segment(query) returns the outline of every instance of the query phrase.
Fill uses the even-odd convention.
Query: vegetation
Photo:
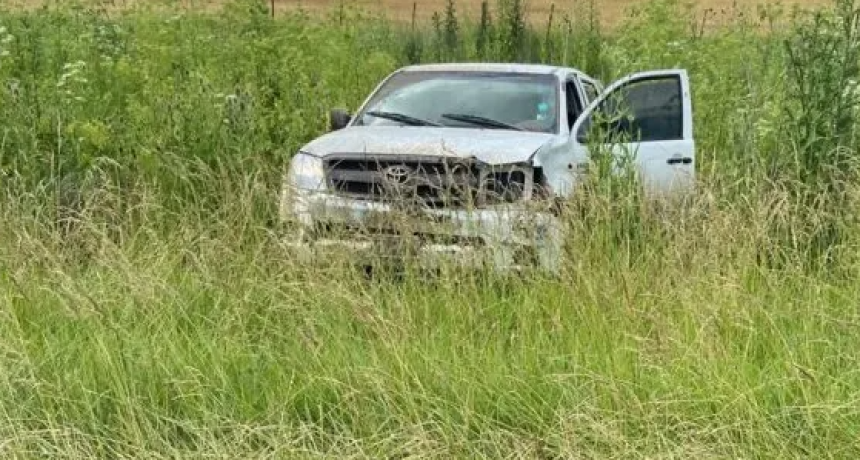
[[[613,31],[601,31],[594,8],[554,13],[543,31],[524,21],[521,1],[488,2],[477,22],[458,16],[455,2],[438,15],[437,27],[405,26],[342,5],[324,19],[300,12],[271,19],[266,2],[238,1],[217,14],[136,10],[107,12],[88,4],[35,11],[5,10],[0,15],[0,427],[3,457],[439,457],[856,457],[860,452],[859,287],[860,235],[857,225],[857,5],[846,0],[811,16],[766,9],[738,12],[728,26],[703,33],[702,21],[673,0],[650,2]],[[311,269],[288,257],[274,224],[275,198],[285,163],[301,144],[324,131],[329,107],[355,107],[382,77],[401,64],[439,59],[543,61],[575,65],[608,80],[632,71],[673,66],[688,68],[693,80],[700,187],[690,207],[662,212],[599,184],[571,204],[569,253],[561,277],[511,277],[482,273],[370,282],[344,266]]]

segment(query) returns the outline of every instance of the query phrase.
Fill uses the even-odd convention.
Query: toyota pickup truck
[[[353,115],[339,108],[330,112],[330,131],[303,146],[291,159],[282,184],[279,207],[282,222],[289,223],[286,242],[315,261],[318,251],[334,252],[337,257],[371,261],[383,254],[409,254],[428,264],[443,261],[508,270],[532,266],[553,272],[558,270],[565,231],[557,212],[542,204],[571,197],[587,172],[596,143],[588,133],[597,125],[614,134],[615,141],[602,145],[610,154],[629,155],[644,187],[651,191],[671,191],[695,184],[695,147],[689,78],[685,70],[659,70],[632,74],[607,86],[577,69],[546,65],[516,64],[454,63],[408,66],[395,71],[381,81]],[[626,116],[613,118],[621,103]],[[409,246],[409,252],[391,251]]]

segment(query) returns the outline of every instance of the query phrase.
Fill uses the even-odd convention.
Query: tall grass
[[[263,4],[243,1],[217,14],[136,12],[103,13],[85,8],[3,12],[0,39],[0,373],[0,451],[4,457],[145,457],[298,458],[309,457],[856,457],[858,450],[860,379],[858,368],[858,235],[853,219],[858,187],[850,175],[840,176],[838,190],[822,186],[831,157],[801,142],[806,132],[823,133],[832,112],[813,118],[835,92],[817,92],[814,100],[795,98],[798,88],[837,88],[853,78],[848,66],[841,84],[806,67],[832,56],[828,43],[852,43],[853,32],[826,24],[851,24],[853,4],[762,34],[778,13],[766,10],[760,25],[740,16],[726,28],[701,34],[700,20],[674,2],[652,2],[611,33],[579,14],[533,30],[526,23],[517,43],[509,10],[490,9],[477,26],[456,15],[455,40],[438,40],[423,26],[402,30],[383,19],[344,7],[325,19],[298,13],[272,20]],[[432,59],[445,44],[455,44],[460,59],[543,60],[591,68],[606,80],[631,71],[670,66],[688,67],[693,79],[701,187],[688,207],[660,210],[629,196],[594,192],[570,202],[568,251],[559,277],[457,273],[426,279],[411,275],[395,282],[365,279],[344,261],[319,269],[299,264],[282,243],[274,221],[276,189],[286,160],[302,143],[326,129],[325,112],[331,106],[355,106],[382,76],[404,62]],[[839,228],[838,237],[826,240],[827,265],[809,242],[820,229]],[[813,154],[827,159],[815,180],[795,173]],[[849,149],[855,146],[850,130],[827,143]],[[857,124],[846,95],[847,126]]]

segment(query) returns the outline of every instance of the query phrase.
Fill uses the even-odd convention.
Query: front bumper
[[[384,203],[344,198],[321,192],[296,191],[282,197],[281,220],[294,224],[285,242],[300,257],[309,261],[334,259],[363,264],[373,264],[377,262],[410,259],[418,262],[421,268],[435,268],[446,265],[496,269],[501,271],[518,270],[534,266],[550,272],[557,271],[561,253],[561,228],[556,217],[548,212],[529,207],[526,203],[473,210],[426,209],[416,214],[406,214]]]

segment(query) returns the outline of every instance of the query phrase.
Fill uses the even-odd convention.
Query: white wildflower
[[[63,94],[70,100],[84,101],[81,97],[75,94],[74,87],[76,85],[82,85],[88,83],[88,79],[82,75],[86,63],[80,60],[72,63],[67,63],[63,65],[63,72],[60,76],[56,85],[57,88],[63,89]]]

